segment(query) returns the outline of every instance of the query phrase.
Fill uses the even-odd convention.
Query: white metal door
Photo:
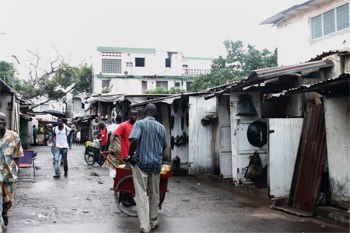
[[[303,118],[284,118],[282,119],[269,119],[269,143],[269,179],[270,195],[276,198],[280,198],[289,196],[291,185],[296,157],[299,144],[302,126],[303,122]]]
[[[231,178],[232,176],[232,161],[231,144],[230,125],[221,125],[220,128],[220,138],[221,136],[220,145],[220,167],[221,175],[225,178]]]

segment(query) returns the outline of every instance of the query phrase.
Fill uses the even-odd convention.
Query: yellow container
[[[169,165],[162,165],[161,172],[161,174],[165,174],[169,172],[171,171],[169,170],[171,170]]]

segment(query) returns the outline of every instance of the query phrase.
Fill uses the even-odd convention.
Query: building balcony
[[[202,74],[208,74],[210,73],[210,69],[183,69],[183,74],[185,75],[194,76]]]

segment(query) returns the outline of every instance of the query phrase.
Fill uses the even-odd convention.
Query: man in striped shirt
[[[163,158],[163,153],[167,146],[165,128],[165,127],[154,119],[157,114],[157,107],[153,104],[148,104],[144,110],[145,118],[141,120],[136,121],[130,134],[129,139],[131,142],[129,152],[130,159],[133,166],[132,171],[135,190],[135,195],[136,207],[140,224],[141,232],[148,232],[158,227],[157,223],[158,219],[159,189],[160,175]]]

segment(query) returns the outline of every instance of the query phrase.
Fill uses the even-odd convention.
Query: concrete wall
[[[119,94],[126,94],[131,95],[140,94],[144,94],[142,91],[142,81],[146,81],[147,83],[147,89],[155,89],[156,87],[156,82],[159,81],[167,81],[168,83],[168,89],[175,87],[175,83],[179,81],[181,87],[186,90],[186,80],[178,79],[166,79],[154,78],[150,79],[142,78],[144,79],[138,78],[127,78],[123,77],[111,78],[101,78],[95,77],[94,86],[94,93],[101,93],[102,91],[102,80],[110,80],[110,86],[112,86],[112,89],[110,93]]]
[[[332,197],[349,203],[350,199],[350,169],[349,171],[350,163],[350,126],[349,121],[350,117],[349,112],[350,105],[348,96],[344,97],[332,98],[325,98],[325,118],[326,128],[327,148],[327,152],[329,175]]]
[[[311,40],[310,23],[310,17],[316,16],[350,1],[347,0],[332,0],[325,4],[320,5],[315,9],[303,14],[299,14],[283,23],[279,24],[276,31],[276,37],[278,52],[278,66],[285,65],[296,64],[300,62],[305,62],[318,55],[331,50],[339,50],[350,47],[350,28],[345,29],[316,39]]]

